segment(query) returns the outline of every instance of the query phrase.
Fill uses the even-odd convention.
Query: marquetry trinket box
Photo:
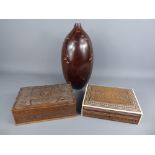
[[[97,118],[110,120],[123,122],[135,124],[138,124],[142,116],[142,112],[139,104],[133,89],[117,88],[112,87],[108,87],[93,85],[87,85],[83,101],[82,105],[82,109],[81,114],[84,116],[92,117]]]
[[[66,117],[76,115],[76,100],[72,93],[72,88],[70,84],[55,84],[57,85],[38,86],[21,88],[19,92],[15,102],[13,106],[12,111],[14,118],[16,124],[29,123],[46,120],[53,119],[63,118]]]

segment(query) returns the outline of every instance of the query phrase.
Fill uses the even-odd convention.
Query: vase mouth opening
[[[79,30],[83,27],[81,27],[81,23],[75,23],[74,28],[77,28],[75,29]]]

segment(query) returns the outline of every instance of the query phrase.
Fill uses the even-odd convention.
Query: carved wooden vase
[[[70,33],[67,36],[64,41],[62,49],[62,53],[61,57],[62,63],[62,68],[64,76],[67,82],[67,83],[71,83],[72,87],[75,89],[80,89],[84,87],[87,83],[91,75],[93,64],[93,50],[91,41],[88,35],[83,29],[81,25],[82,24],[76,23],[74,26],[74,27]]]

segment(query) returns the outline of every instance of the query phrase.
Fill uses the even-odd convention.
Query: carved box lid
[[[84,97],[82,106],[101,110],[108,110],[117,112],[122,112],[140,114],[141,116],[142,112],[136,96],[133,89],[120,88],[112,87],[108,87],[93,85],[87,85],[86,91]]]
[[[16,99],[15,103],[13,107],[14,110],[26,109],[28,110],[34,108],[40,107],[55,106],[61,106],[67,104],[75,104],[75,99],[72,93],[72,88],[70,84],[57,84],[55,85],[35,86],[29,87],[25,87],[21,88]]]

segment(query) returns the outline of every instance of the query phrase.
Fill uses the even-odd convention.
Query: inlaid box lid
[[[66,104],[71,104],[75,103],[75,98],[72,93],[72,88],[70,84],[58,84],[54,85],[39,86],[25,87],[21,88],[17,97],[15,103],[13,107],[14,110],[23,109],[28,109],[40,107],[55,106],[60,106]]]
[[[113,87],[109,87],[93,85],[87,85],[86,91],[84,97],[82,106],[84,107],[88,107],[96,109],[104,109],[112,111],[116,111],[129,113],[142,114],[142,111],[138,102],[137,98],[133,89],[119,88]]]

